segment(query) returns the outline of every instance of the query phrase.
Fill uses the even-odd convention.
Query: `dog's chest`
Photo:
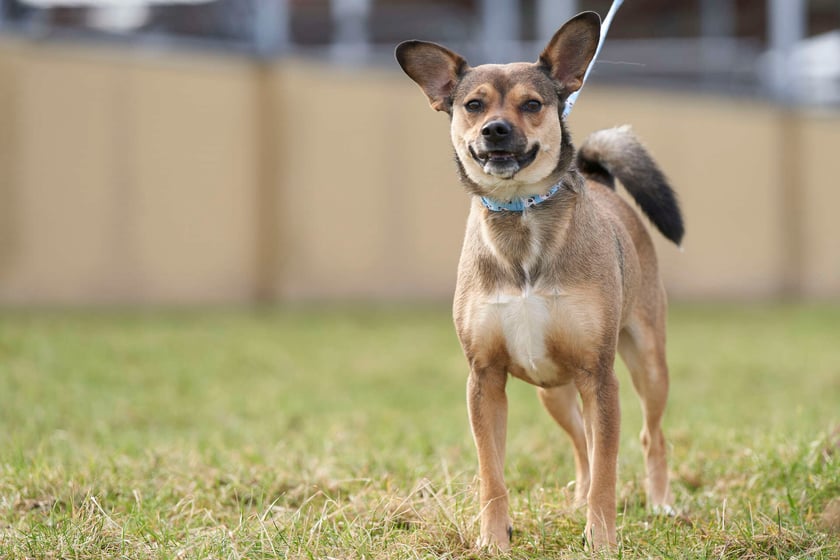
[[[507,367],[511,373],[539,386],[553,386],[568,382],[576,369],[578,349],[588,346],[596,329],[592,317],[582,312],[577,294],[564,291],[560,288],[538,289],[528,286],[520,292],[512,291],[502,291],[476,299],[473,311],[471,325],[478,352],[489,355],[498,354],[494,349],[483,345],[503,344],[508,361]]]
[[[566,273],[566,268],[553,259],[561,259],[570,219],[550,218],[548,224],[523,214],[521,221],[505,215],[484,219],[480,208],[474,207],[469,223],[459,280],[459,299],[456,303],[456,323],[470,361],[492,367],[504,367],[510,373],[536,385],[547,387],[568,383],[587,363],[589,354],[597,345],[601,314],[591,285],[578,275]]]

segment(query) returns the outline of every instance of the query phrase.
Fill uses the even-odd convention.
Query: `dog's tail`
[[[585,176],[615,189],[614,178],[618,179],[635,200],[642,210],[665,237],[679,246],[684,234],[684,224],[675,193],[669,185],[666,178],[651,156],[627,125],[593,132],[584,142],[577,154],[577,167]]]

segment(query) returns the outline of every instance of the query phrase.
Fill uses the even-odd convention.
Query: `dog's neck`
[[[502,285],[525,286],[537,281],[544,271],[545,267],[566,243],[567,231],[572,221],[581,195],[585,196],[584,180],[577,171],[571,170],[563,176],[558,190],[539,204],[525,207],[523,211],[495,211],[488,208],[477,195],[472,201],[471,222],[475,225],[476,240],[486,248],[484,270],[488,272],[488,280],[497,288]]]

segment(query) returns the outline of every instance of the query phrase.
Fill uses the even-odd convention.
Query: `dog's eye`
[[[481,111],[483,108],[483,102],[479,100],[471,100],[465,104],[465,109],[469,112],[473,113]]]
[[[521,105],[521,109],[526,112],[530,112],[534,113],[540,111],[542,107],[542,103],[537,100],[528,100]]]

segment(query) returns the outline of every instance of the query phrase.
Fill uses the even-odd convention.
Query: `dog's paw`
[[[512,525],[508,525],[503,535],[498,536],[491,534],[482,534],[479,538],[476,544],[478,549],[494,551],[509,552],[511,548],[513,529]]]
[[[655,505],[651,507],[651,512],[653,516],[662,519],[666,519],[672,522],[688,526],[694,526],[693,520],[686,511],[676,509],[670,505]]]
[[[618,549],[618,543],[617,536],[614,531],[611,533],[602,529],[600,530],[592,523],[588,522],[582,535],[582,546],[584,551],[590,554],[603,555],[611,558]]]
[[[652,511],[654,515],[673,518],[678,516],[677,512],[672,506],[667,504],[661,505],[652,505]]]
[[[510,540],[506,540],[504,539],[499,541],[490,539],[491,538],[480,537],[476,544],[476,548],[481,551],[494,552],[500,552],[505,553],[510,552],[511,548]]]

